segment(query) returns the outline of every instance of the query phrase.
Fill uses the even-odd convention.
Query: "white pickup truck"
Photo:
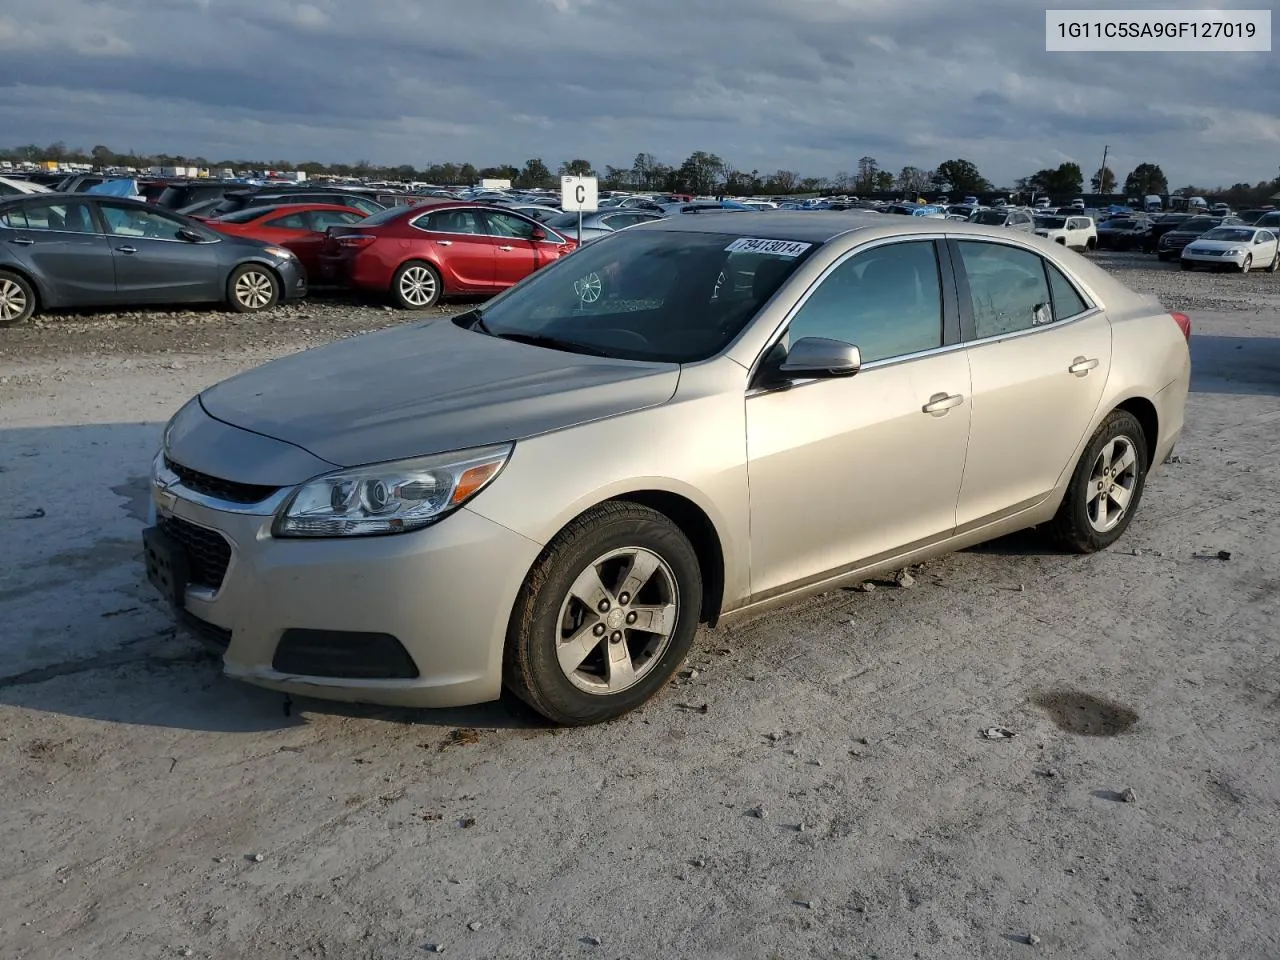
[[[1058,214],[1036,214],[1034,234],[1056,241],[1076,251],[1093,250],[1097,244],[1097,231],[1095,221],[1089,216],[1060,213]]]

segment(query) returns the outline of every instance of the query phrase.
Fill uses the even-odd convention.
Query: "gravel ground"
[[[1186,275],[1135,254],[1099,257],[1131,284],[1193,314],[1195,377],[1179,458],[1154,476],[1132,530],[1118,548],[1091,558],[1058,556],[1024,535],[944,558],[915,571],[915,586],[836,591],[698,638],[691,664],[699,671],[633,715],[600,729],[552,731],[511,703],[416,713],[295,701],[222,679],[215,663],[179,633],[141,577],[138,544],[148,463],[164,419],[196,389],[269,357],[408,317],[333,301],[248,320],[219,313],[53,318],[0,336],[0,759],[0,956],[11,957],[405,958],[690,957],[779,958],[1273,958],[1280,954],[1280,761],[1274,748],[1280,714],[1280,583],[1274,559],[1280,544],[1280,276]],[[979,732],[994,726],[1018,735],[991,742]]]

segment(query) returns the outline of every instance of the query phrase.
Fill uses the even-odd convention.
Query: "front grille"
[[[193,524],[181,518],[161,516],[157,518],[157,527],[182,547],[186,555],[189,571],[189,583],[215,590],[221,586],[231,560],[231,548],[229,542],[219,533]]]
[[[224,501],[241,504],[252,504],[260,502],[275,493],[280,487],[241,483],[227,480],[191,469],[170,459],[166,454],[164,461],[166,468],[177,475],[184,487],[197,493]]]

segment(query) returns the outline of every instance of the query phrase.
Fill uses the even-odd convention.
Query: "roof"
[[[638,224],[627,230],[658,230],[725,234],[816,243],[822,243],[851,230],[885,225],[901,219],[904,225],[919,229],[917,218],[898,217],[873,212],[853,211],[770,212],[724,211],[711,216],[692,214]]]

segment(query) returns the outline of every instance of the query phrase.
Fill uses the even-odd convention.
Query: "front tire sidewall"
[[[508,689],[553,722],[566,725],[584,725],[606,721],[627,713],[648,700],[670,680],[691,647],[700,618],[703,587],[697,555],[687,538],[669,519],[655,511],[632,504],[609,504],[576,520],[546,549],[523,586],[509,626],[504,671]],[[575,579],[588,564],[612,549],[640,546],[658,555],[668,564],[676,580],[680,605],[676,629],[659,662],[635,685],[616,694],[598,695],[579,690],[565,675],[556,656],[561,605]]]
[[[1123,410],[1114,410],[1098,427],[1078,462],[1062,504],[1051,525],[1051,533],[1063,548],[1080,553],[1093,553],[1108,548],[1123,536],[1140,505],[1149,469],[1150,453],[1141,425],[1133,415]],[[1094,464],[1106,444],[1119,436],[1130,440],[1138,459],[1136,480],[1132,497],[1125,514],[1114,528],[1104,533],[1095,530],[1089,521],[1086,497]]]
[[[256,313],[271,309],[279,303],[281,292],[281,283],[274,271],[267,267],[257,264],[244,264],[233,270],[228,280],[227,293],[227,301],[232,310],[239,313]],[[267,303],[256,306],[243,303],[237,295],[237,285],[242,277],[250,273],[261,274],[269,280],[271,285],[271,293]]]
[[[1252,259],[1251,255],[1247,255],[1241,265],[1240,270],[1241,274],[1246,274],[1250,272],[1252,264]]]
[[[410,261],[401,265],[397,270],[393,278],[391,286],[391,297],[393,302],[399,309],[408,310],[424,310],[438,305],[443,294],[443,283],[439,272],[430,264],[424,261]],[[414,303],[406,299],[401,291],[401,283],[406,273],[412,269],[425,268],[435,282],[435,292],[428,303]]]
[[[0,271],[0,283],[7,281],[16,285],[25,299],[25,308],[13,318],[7,319],[0,317],[0,327],[17,326],[27,321],[35,314],[38,305],[37,294],[34,286],[21,275],[7,271]]]

